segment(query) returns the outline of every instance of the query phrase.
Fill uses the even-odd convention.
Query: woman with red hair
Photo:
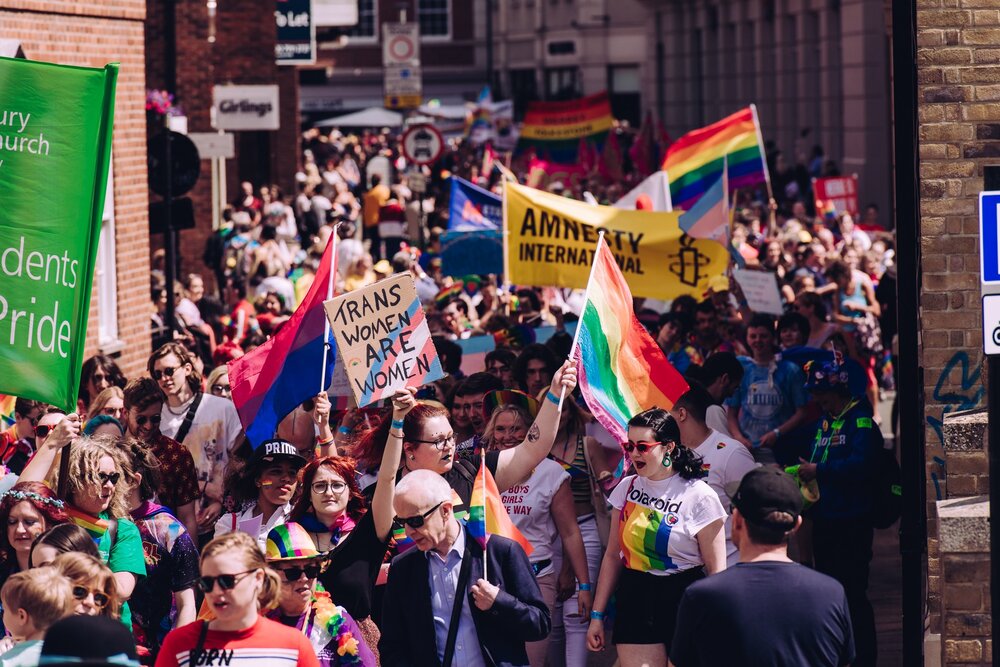
[[[394,517],[393,502],[395,479],[402,451],[402,431],[398,428],[389,428],[370,509],[366,504],[356,480],[356,464],[351,458],[323,457],[313,460],[301,470],[301,494],[290,514],[290,520],[301,524],[310,534],[320,552],[329,551],[329,567],[318,577],[326,591],[330,591],[337,605],[343,606],[357,622],[367,645],[374,649],[378,644],[379,632],[371,618],[373,589],[385,555]],[[398,392],[393,399],[392,423],[402,423],[407,414],[417,405],[413,390]]]
[[[64,510],[64,504],[46,485],[36,482],[22,482],[15,485],[0,498],[0,525],[4,528],[0,535],[0,585],[11,574],[29,569],[29,556],[34,539],[52,527],[70,521]]]

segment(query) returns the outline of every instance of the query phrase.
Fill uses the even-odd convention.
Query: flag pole
[[[569,353],[568,359],[572,359],[579,343],[579,339],[582,328],[582,322],[590,296],[593,276],[596,268],[597,253],[600,251],[601,244],[604,243],[604,230],[599,228],[599,234],[585,293],[585,298],[580,317],[578,321]],[[557,407],[557,414],[561,414],[566,392],[565,385],[561,388],[559,400]]]
[[[327,288],[326,300],[332,299],[334,295],[334,284],[336,272],[336,260],[338,233],[339,228],[343,222],[338,222],[334,227],[333,233],[329,243],[332,244],[331,254],[330,271]],[[329,349],[330,323],[329,318],[324,316],[324,341],[320,392],[326,391],[327,378],[326,378]]]
[[[481,462],[480,469],[478,474],[482,476],[482,487],[484,496],[483,509],[483,517],[484,533],[486,544],[488,546],[488,532],[485,528],[488,524],[486,514],[490,503],[486,501],[485,495],[486,489],[485,479],[486,465],[485,456],[486,454],[485,447],[480,449],[481,455]],[[483,554],[483,579],[488,581],[488,564],[487,549],[484,545]]]
[[[509,249],[508,199],[507,190],[508,180],[505,178],[503,182],[502,207],[503,234],[503,283],[502,288],[503,292],[507,297],[507,301],[504,307],[505,315],[509,317],[510,313],[510,288]]]
[[[769,200],[769,206],[770,218],[769,231],[777,227],[776,220],[776,202],[772,188],[767,161],[767,157],[764,145],[757,109],[755,104],[750,104],[753,118],[758,145],[761,155],[762,163]]]

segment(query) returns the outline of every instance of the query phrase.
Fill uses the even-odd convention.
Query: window
[[[608,91],[613,114],[615,118],[629,121],[635,127],[639,127],[642,119],[641,98],[641,83],[639,66],[608,66]]]
[[[421,38],[449,38],[451,34],[450,17],[450,10],[451,0],[418,0],[417,11]]]
[[[114,206],[114,187],[113,168],[109,165],[105,203],[96,261],[95,279],[97,284],[98,314],[98,347],[103,354],[112,354],[119,351],[124,347],[124,343],[119,339],[117,303],[117,279]]]
[[[346,33],[354,42],[372,42],[377,40],[378,34],[378,29],[377,0],[357,0],[358,4],[358,23]]]
[[[567,100],[580,97],[581,93],[579,71],[577,67],[562,67],[545,69],[546,99],[551,100]]]

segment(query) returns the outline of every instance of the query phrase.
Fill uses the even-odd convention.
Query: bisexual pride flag
[[[273,437],[281,420],[307,399],[330,387],[334,377],[334,369],[337,356],[334,336],[328,327],[323,302],[328,298],[334,269],[336,234],[333,234],[324,252],[314,280],[306,296],[288,321],[273,338],[246,355],[228,363],[233,399],[246,434],[254,448]]]

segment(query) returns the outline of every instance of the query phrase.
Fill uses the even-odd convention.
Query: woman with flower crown
[[[19,482],[3,495],[0,501],[0,525],[3,529],[0,533],[0,586],[11,574],[29,569],[29,556],[34,539],[54,526],[68,522],[69,518],[64,510],[64,503],[44,484],[33,482]]]
[[[345,667],[349,665],[375,667],[377,663],[375,656],[362,637],[360,629],[345,608],[334,604],[330,596],[316,580],[327,564],[323,554],[319,553],[308,532],[299,524],[291,522],[275,527],[268,533],[265,556],[269,566],[278,572],[282,580],[278,606],[267,615],[271,619],[300,630],[310,641],[322,667]]]

